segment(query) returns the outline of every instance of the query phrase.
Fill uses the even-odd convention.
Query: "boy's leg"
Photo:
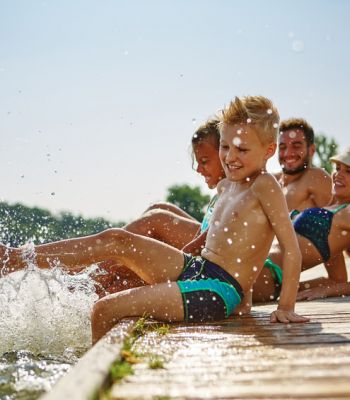
[[[155,209],[147,212],[140,218],[126,225],[124,229],[130,232],[153,238],[171,245],[172,246],[181,249],[187,244],[192,241],[199,229],[200,225],[197,221],[176,214],[170,211],[165,210]]]
[[[123,229],[109,229],[98,234],[81,238],[75,238],[47,244],[39,245],[35,247],[37,265],[41,268],[46,268],[50,267],[53,261],[57,260],[70,270],[74,270],[76,265],[88,265],[106,260],[115,260],[120,262],[133,271],[148,283],[157,283],[169,281],[175,281],[181,272],[183,267],[184,261],[183,253],[179,250],[153,239],[145,237],[128,232]],[[14,270],[24,268],[23,262],[19,266],[10,261],[10,266]],[[14,261],[19,261],[18,249]],[[12,248],[11,251],[16,252]]]
[[[107,332],[119,321],[125,317],[134,317],[146,315],[162,321],[173,322],[183,321],[184,317],[184,313],[182,297],[178,286],[175,282],[171,282],[131,289],[116,293],[105,297],[99,300],[94,306],[91,319],[92,327],[92,339],[94,343],[102,337]]]

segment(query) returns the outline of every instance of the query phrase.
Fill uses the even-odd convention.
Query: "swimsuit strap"
[[[289,215],[290,219],[293,219],[296,215],[300,214],[300,211],[296,209],[292,209],[294,210],[290,211]]]
[[[337,214],[336,213],[344,208],[346,208],[349,204],[350,203],[345,203],[340,205],[334,209],[330,210],[333,214]]]

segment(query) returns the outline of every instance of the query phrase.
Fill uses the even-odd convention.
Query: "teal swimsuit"
[[[349,205],[349,203],[345,203],[332,210],[324,209],[326,208],[315,207],[306,209],[300,212],[296,210],[291,211],[290,215],[296,233],[308,239],[316,248],[320,254],[324,262],[328,261],[330,257],[330,250],[328,240],[328,236],[330,232],[333,218],[335,214]],[[278,298],[281,287],[282,277],[282,269],[276,264],[272,262],[269,257],[265,262],[264,266],[270,269],[272,275],[275,281],[276,289],[274,299]]]
[[[293,218],[293,226],[296,233],[306,238],[312,242],[319,252],[324,262],[328,261],[330,257],[330,252],[328,238],[331,228],[333,217],[339,211],[348,206],[348,203],[345,203],[332,210],[317,207],[305,209],[302,213],[294,209],[291,213],[291,218]]]
[[[205,232],[208,229],[211,217],[213,213],[214,207],[215,204],[218,198],[218,196],[217,194],[213,196],[209,203],[205,214],[202,221],[200,229],[201,233]]]

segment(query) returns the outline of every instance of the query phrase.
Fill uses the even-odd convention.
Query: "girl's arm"
[[[186,253],[189,253],[195,256],[200,255],[201,251],[204,247],[207,234],[207,230],[203,232],[197,236],[189,243],[185,246],[183,247],[182,251]]]

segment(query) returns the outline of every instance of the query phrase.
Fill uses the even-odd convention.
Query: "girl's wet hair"
[[[192,145],[192,155],[191,153],[192,161],[192,167],[194,167],[195,162],[195,158],[193,150],[194,147],[199,144],[210,140],[215,147],[219,150],[220,138],[220,133],[218,125],[220,121],[219,117],[215,116],[209,119],[196,130],[192,137],[191,143]]]
[[[213,144],[218,148],[219,148],[220,138],[220,132],[218,127],[219,119],[218,117],[214,117],[210,119],[196,130],[192,137],[192,147],[200,143],[201,142],[208,140],[209,138],[213,140]]]

